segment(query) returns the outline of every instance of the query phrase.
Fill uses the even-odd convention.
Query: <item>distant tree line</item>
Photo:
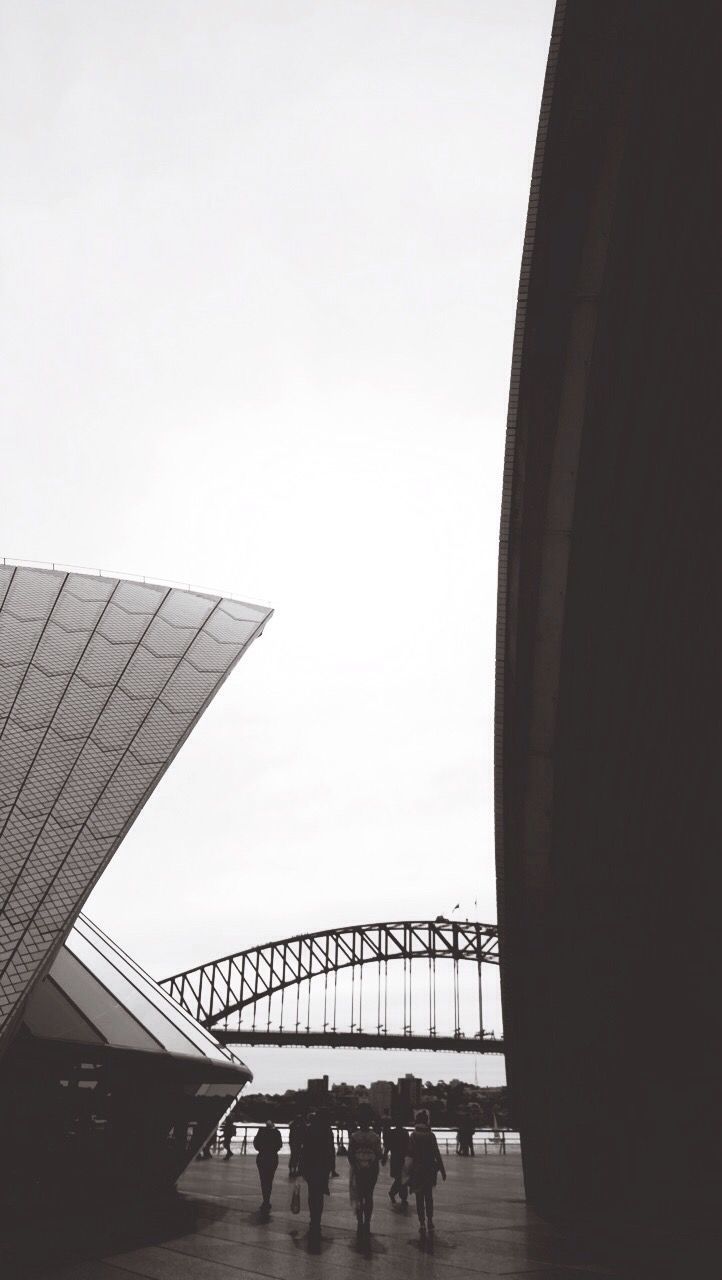
[[[505,1086],[483,1087],[457,1080],[424,1083],[421,1095],[421,1105],[429,1111],[432,1126],[454,1128],[467,1117],[477,1127],[511,1127],[513,1122],[509,1112],[507,1090]],[[288,1090],[281,1094],[242,1094],[234,1114],[239,1122],[258,1122],[271,1119],[278,1123],[288,1123],[300,1112],[304,1113],[320,1104],[318,1095],[309,1097],[308,1090]],[[330,1110],[332,1122],[339,1127],[344,1127],[353,1122],[359,1103],[369,1101],[369,1091],[364,1085],[331,1085],[322,1102]]]

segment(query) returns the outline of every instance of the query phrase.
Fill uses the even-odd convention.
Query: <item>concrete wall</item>
[[[718,4],[576,0],[558,9],[542,110],[521,282],[511,391],[500,556],[497,716],[497,853],[503,998],[508,1074],[522,1137],[528,1196],[547,1213],[698,1213],[719,1203],[717,1077],[720,819],[722,722],[720,627],[722,428],[720,421],[720,65],[722,13]]]

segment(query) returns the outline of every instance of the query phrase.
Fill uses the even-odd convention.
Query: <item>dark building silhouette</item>
[[[500,551],[497,669],[497,859],[502,987],[508,1078],[522,1138],[527,1194],[535,1206],[554,1215],[669,1215],[675,1222],[720,1212],[719,1000],[722,707],[720,605],[722,442],[720,356],[720,155],[722,11],[718,3],[659,0],[577,0],[557,7],[542,105],[521,274],[511,385]]]
[[[35,985],[24,1009],[23,1022],[0,1062],[0,1131],[4,1158],[0,1167],[0,1203],[5,1217],[82,1208],[103,1210],[103,1206],[165,1195],[235,1100],[252,1073],[185,1012],[92,922],[80,915],[46,977]]]
[[[398,1123],[412,1123],[417,1109],[422,1106],[422,1083],[420,1079],[415,1077],[409,1072],[404,1077],[399,1077],[396,1085],[392,1107],[392,1112]]]
[[[327,1105],[329,1093],[329,1079],[327,1074],[319,1078],[309,1078],[307,1082],[307,1101],[309,1106],[314,1107],[323,1106]]]

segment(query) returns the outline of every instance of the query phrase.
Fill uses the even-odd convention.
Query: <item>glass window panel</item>
[[[51,972],[53,980],[85,1014],[107,1040],[115,1045],[144,1050],[159,1051],[163,1048],[145,1029],[96,979],[65,945],[54,961]]]
[[[72,932],[65,944],[99,980],[125,1009],[129,1010],[152,1035],[169,1051],[186,1055],[199,1056],[200,1051],[191,1038],[185,1034],[157,1008],[156,1004],[134,985],[133,975],[123,972],[100,948],[96,941],[92,942],[76,928]]]
[[[76,923],[75,930],[104,953],[111,962],[118,967],[163,1014],[185,1035],[190,1038],[203,1054],[217,1060],[237,1062],[235,1056],[221,1047],[211,1034],[189,1015],[123,951],[91,921],[81,915]]]
[[[33,989],[23,1016],[23,1021],[33,1035],[45,1038],[60,1039],[88,1044],[105,1043],[99,1032],[68,999],[61,989],[49,977]]]

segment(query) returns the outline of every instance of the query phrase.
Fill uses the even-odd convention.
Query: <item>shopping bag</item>
[[[293,1187],[290,1206],[292,1214],[299,1214],[301,1207],[301,1196],[300,1183],[296,1181]]]

